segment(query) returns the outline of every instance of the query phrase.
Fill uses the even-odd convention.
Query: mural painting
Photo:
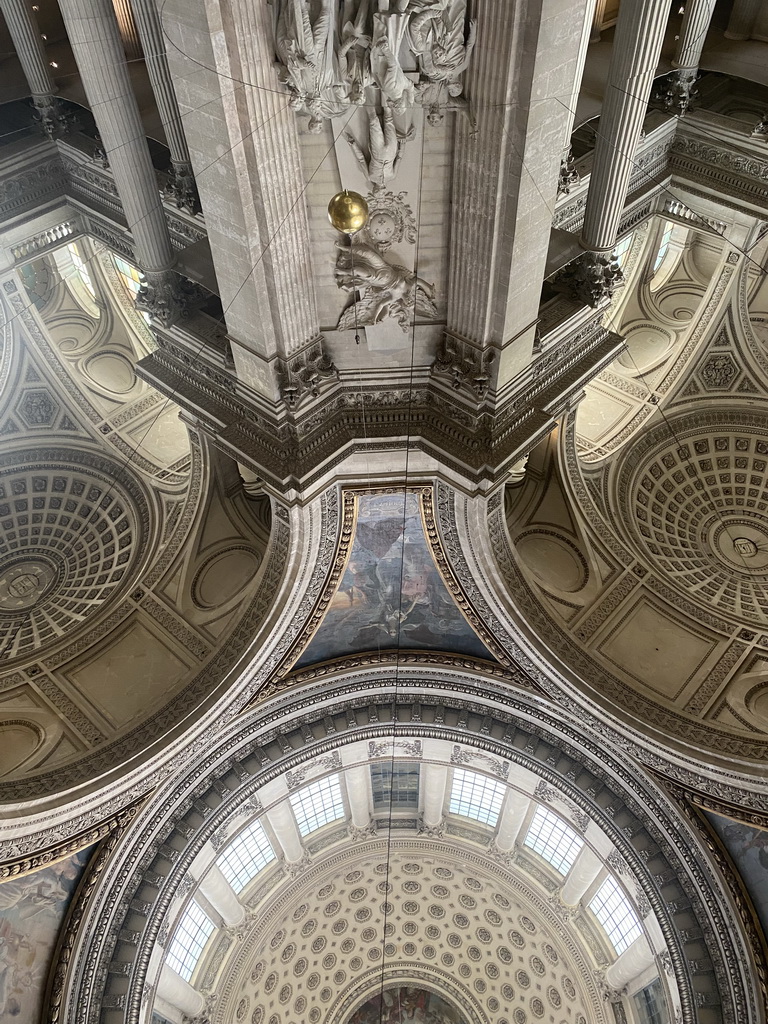
[[[298,663],[300,667],[347,654],[396,648],[437,650],[488,659],[492,657],[471,628],[450,595],[435,565],[424,533],[417,493],[359,494],[354,536],[347,566],[318,631]]]
[[[438,995],[425,989],[410,986],[384,990],[383,995],[377,995],[362,1005],[349,1019],[348,1024],[466,1024],[464,1017],[454,1008]]]
[[[707,811],[707,817],[714,828],[739,872],[752,901],[765,934],[768,938],[768,831],[752,826],[739,823]]]
[[[21,1024],[28,1024],[41,1019],[44,995],[59,932],[71,899],[92,851],[92,847],[65,860],[18,879],[10,879],[0,883],[0,1022],[17,1021]]]

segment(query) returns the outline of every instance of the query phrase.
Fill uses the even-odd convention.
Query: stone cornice
[[[498,480],[521,451],[527,451],[554,423],[556,418],[591,377],[613,358],[622,341],[594,320],[569,335],[537,359],[496,409],[483,397],[472,400],[437,379],[426,381],[420,376],[413,387],[364,387],[341,381],[328,386],[321,399],[288,414],[238,392],[239,384],[224,368],[221,358],[208,352],[205,345],[176,328],[173,337],[161,336],[162,347],[139,364],[139,374],[165,394],[171,395],[195,422],[215,439],[216,444],[253,466],[276,492],[305,491],[352,451],[403,446],[405,438],[467,480],[469,488]]]

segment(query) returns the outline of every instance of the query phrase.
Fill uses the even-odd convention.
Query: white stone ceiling
[[[489,862],[462,844],[394,839],[387,863],[387,841],[352,845],[285,885],[254,914],[230,970],[225,970],[216,988],[223,995],[214,1019],[218,1022],[249,1019],[252,1024],[285,1024],[298,1020],[340,1022],[380,987],[383,955],[385,978],[428,983],[451,995],[473,1022],[575,1024],[604,1020],[587,953],[571,928],[566,930],[532,885]]]

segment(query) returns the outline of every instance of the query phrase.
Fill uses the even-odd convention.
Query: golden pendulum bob
[[[339,231],[350,236],[350,246],[351,244],[351,236],[361,230],[367,224],[369,209],[366,200],[358,193],[344,189],[331,199],[328,206],[328,218],[333,227]],[[355,318],[355,343],[360,344],[360,336]],[[354,256],[352,256],[352,270],[354,279]]]
[[[328,206],[328,218],[333,227],[344,234],[353,235],[364,227],[368,219],[368,205],[365,199],[358,193],[344,189],[331,199]]]

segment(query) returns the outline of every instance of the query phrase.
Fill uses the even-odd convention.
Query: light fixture
[[[332,197],[328,206],[328,218],[333,227],[343,233],[350,235],[355,234],[364,227],[368,219],[368,205],[365,199],[358,193],[345,189]]]
[[[58,66],[57,62],[53,61],[50,62],[50,67],[54,68],[54,69],[58,68]]]

